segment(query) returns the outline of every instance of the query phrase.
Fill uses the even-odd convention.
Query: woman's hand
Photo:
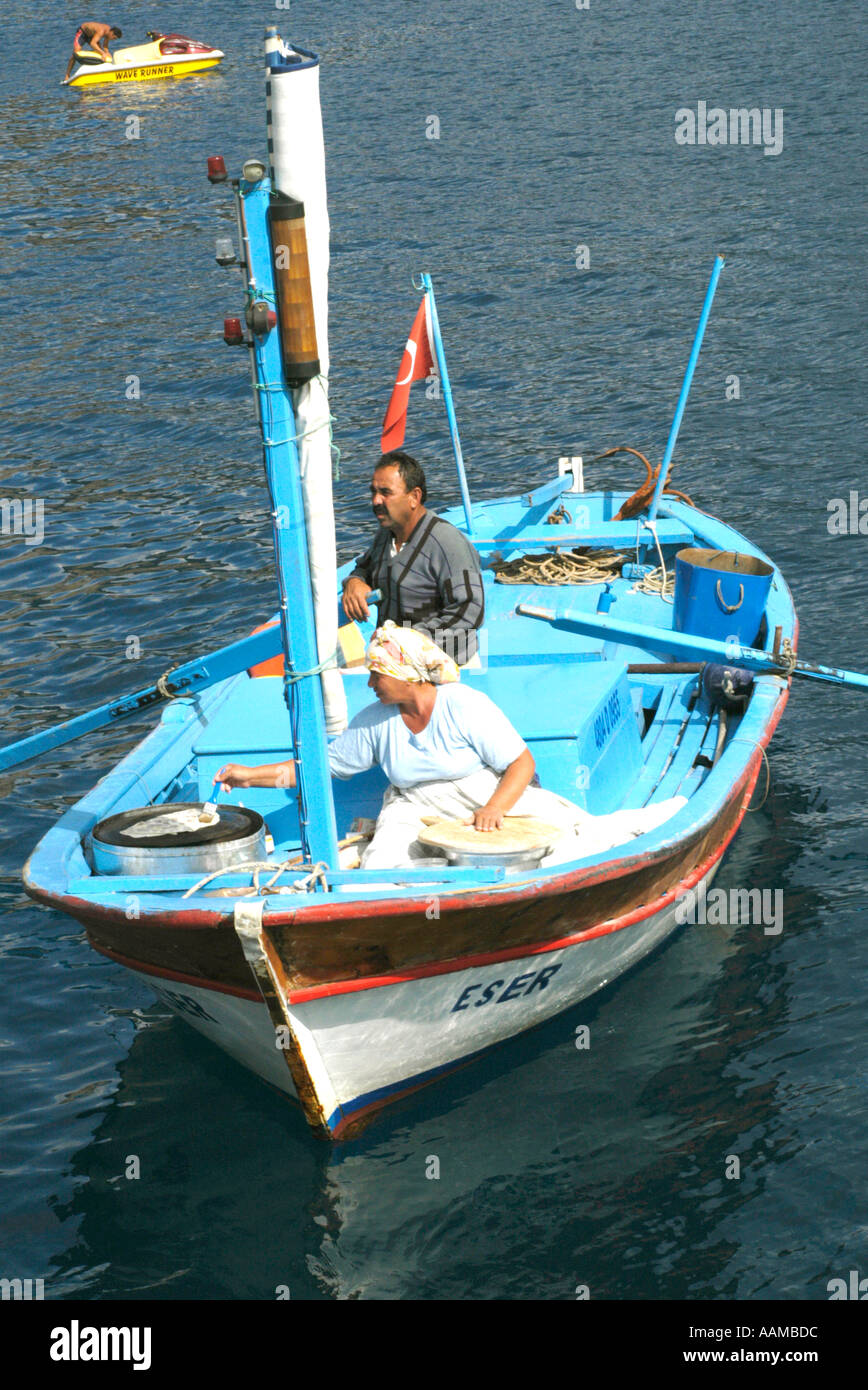
[[[256,769],[238,763],[228,763],[218,771],[213,780],[215,785],[219,782],[223,791],[227,792],[236,787],[247,787],[251,785],[250,777],[255,774]]]
[[[504,811],[489,803],[475,810],[473,821],[474,827],[477,831],[489,831],[500,829],[504,820]]]
[[[223,791],[230,791],[234,787],[244,788],[256,786],[284,788],[296,787],[295,763],[291,761],[281,763],[251,767],[236,763],[228,763],[222,767],[214,777],[213,783],[220,783]]]
[[[501,828],[505,817],[512,809],[521,796],[533,777],[535,769],[534,759],[526,747],[523,752],[508,766],[488,803],[476,810],[472,822],[475,828],[480,831],[490,831]]]

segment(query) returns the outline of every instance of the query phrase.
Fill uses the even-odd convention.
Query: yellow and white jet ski
[[[148,42],[138,45],[119,49],[114,53],[112,62],[104,62],[94,50],[76,49],[77,65],[69,77],[61,84],[81,87],[103,83],[122,83],[181,77],[213,67],[220,63],[225,55],[222,51],[202,42],[177,34],[165,34],[155,31],[148,31]]]

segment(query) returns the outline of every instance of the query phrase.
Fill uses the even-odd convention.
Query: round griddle
[[[262,816],[250,809],[228,805],[217,806],[216,819],[206,823],[198,821],[204,803],[169,803],[160,805],[132,809],[107,818],[99,823],[92,832],[94,840],[105,845],[142,850],[171,849],[224,844],[256,835],[264,825]]]
[[[438,848],[445,852],[473,853],[479,857],[514,853],[523,854],[537,850],[545,852],[563,834],[557,827],[528,816],[506,816],[500,829],[489,831],[477,831],[474,826],[459,820],[446,819],[440,820],[422,830],[417,838],[424,844]]]

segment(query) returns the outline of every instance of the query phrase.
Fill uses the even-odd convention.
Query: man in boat
[[[122,38],[122,31],[119,27],[97,22],[87,21],[81,24],[76,32],[73,43],[73,50],[64,80],[68,80],[74,66],[84,56],[87,60],[88,52],[83,46],[88,43],[91,51],[97,53],[103,62],[115,62],[108,46],[110,40]]]
[[[369,620],[367,594],[379,588],[383,596],[378,608],[378,624],[390,621],[424,632],[461,666],[476,656],[478,630],[484,617],[484,599],[481,569],[475,548],[457,528],[425,508],[427,492],[424,471],[414,457],[399,450],[384,454],[375,468],[370,488],[373,511],[381,530],[343,585],[343,607],[348,618],[355,621]]]

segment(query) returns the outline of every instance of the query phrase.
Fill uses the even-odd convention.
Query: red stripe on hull
[[[393,1092],[343,1116],[325,1137],[331,1140],[343,1139],[356,1137],[356,1132],[365,1128],[378,1112],[417,1092],[437,1083],[465,1067],[470,1065],[474,1059],[461,1059],[452,1066],[423,1081],[415,1083],[399,1091]],[[491,1051],[500,1044],[496,1043],[482,1050],[486,1052]]]

